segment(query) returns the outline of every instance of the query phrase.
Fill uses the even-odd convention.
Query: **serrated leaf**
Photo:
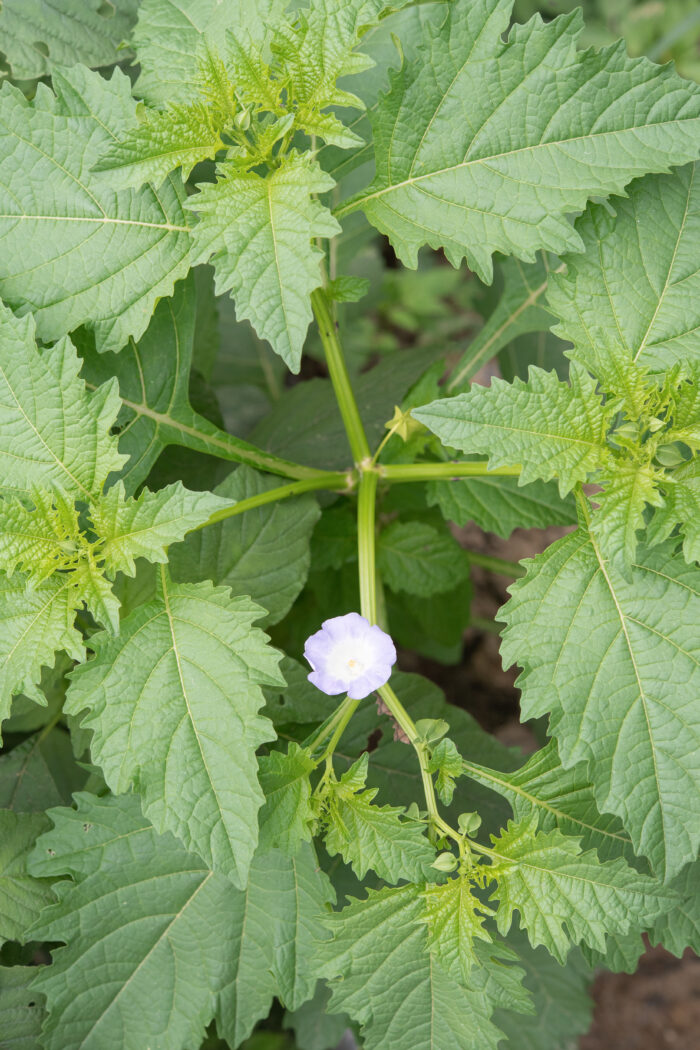
[[[661,943],[669,951],[679,957],[683,955],[685,949],[689,947],[697,954],[700,950],[700,898],[698,894],[698,881],[700,874],[700,862],[696,860],[685,868],[670,884],[670,888],[679,895],[679,902],[676,907],[658,917],[650,934],[650,940],[653,945]]]
[[[492,939],[484,924],[486,918],[494,912],[474,895],[468,878],[460,876],[448,880],[441,885],[428,885],[423,893],[424,909],[422,920],[428,928],[428,947],[448,973],[458,982],[464,983],[468,988],[472,967],[479,962],[474,945],[476,938],[490,943]]]
[[[327,803],[325,845],[331,856],[340,853],[359,878],[364,878],[370,867],[386,882],[395,883],[403,879],[413,883],[433,876],[432,864],[435,858],[435,852],[425,835],[425,825],[405,818],[403,808],[388,805],[379,806],[372,803],[377,789],[363,789],[367,774],[367,753],[336,782],[330,785]]]
[[[545,24],[536,16],[524,26],[513,25],[504,43],[512,6],[509,0],[480,0],[453,4],[443,25],[429,34],[424,50],[392,76],[390,92],[382,98],[373,117],[377,175],[372,183],[339,212],[361,207],[372,224],[389,236],[401,260],[415,268],[420,246],[442,247],[455,267],[463,257],[482,279],[491,280],[493,251],[531,261],[539,248],[557,253],[580,248],[581,242],[565,216],[582,208],[590,196],[620,192],[633,177],[695,159],[695,139],[700,113],[700,93],[666,67],[662,69],[643,59],[629,59],[622,43],[600,50],[576,51],[576,41],[583,25],[578,11]]]
[[[266,799],[259,813],[260,848],[278,848],[288,856],[295,856],[303,840],[309,840],[316,814],[311,804],[311,787],[309,776],[316,766],[308,752],[292,741],[286,753],[274,750],[259,760],[260,784]]]
[[[698,571],[673,555],[673,546],[659,547],[637,559],[630,584],[603,560],[590,536],[582,529],[557,542],[530,563],[526,576],[511,587],[511,599],[498,616],[507,623],[502,643],[504,666],[518,661],[526,669],[520,680],[524,718],[550,713],[550,729],[565,767],[593,760],[595,773],[594,788],[599,809],[620,816],[636,852],[646,854],[658,875],[669,878],[696,856],[700,841],[700,720],[696,711],[700,672],[695,622],[700,613],[700,581]]]
[[[629,462],[617,462],[608,474],[600,477],[605,489],[593,497],[599,508],[591,519],[591,533],[595,536],[603,558],[629,579],[638,544],[638,533],[644,528],[646,507],[661,507],[664,501],[657,487],[664,474],[652,465]]]
[[[247,594],[266,609],[265,624],[276,623],[286,615],[305,584],[310,564],[310,537],[320,513],[317,501],[310,495],[252,509],[193,534],[183,544],[171,550],[171,564],[174,578],[193,582],[207,577],[215,583],[231,587],[234,593]],[[226,478],[215,490],[217,496],[230,502],[250,498],[279,485],[279,481],[242,466]]]
[[[229,291],[236,301],[237,317],[249,320],[260,337],[266,339],[294,373],[299,371],[302,346],[312,314],[309,296],[321,283],[321,251],[310,243],[314,237],[333,237],[341,229],[328,210],[312,196],[330,190],[334,183],[308,155],[290,154],[277,168],[265,176],[241,169],[235,162],[224,162],[218,167],[219,179],[214,185],[203,184],[198,193],[186,206],[199,214],[199,220],[194,229],[194,262],[212,262],[215,270],[217,294]]]
[[[428,770],[433,774],[437,774],[435,785],[436,794],[445,805],[451,804],[455,789],[456,779],[463,773],[463,760],[454,742],[446,736],[431,748]]]
[[[119,46],[129,35],[135,21],[139,0],[110,0],[108,8],[101,0],[62,0],[59,6],[49,0],[4,0],[0,12],[0,49],[4,54],[15,79],[34,79],[50,74],[56,66],[68,66],[79,62],[92,67],[108,66],[125,57]]]
[[[156,193],[151,187],[114,193],[91,168],[101,153],[132,122],[135,106],[128,77],[116,69],[109,81],[80,65],[52,74],[56,95],[41,84],[32,103],[8,83],[0,91],[0,222],[0,296],[18,313],[34,312],[39,337],[49,342],[84,324],[94,331],[98,349],[119,351],[131,336],[138,338],[146,328],[157,299],[172,292],[174,281],[185,275],[189,266],[190,232],[183,208],[184,190],[170,177]],[[16,181],[18,167],[24,172],[23,180]],[[30,287],[25,279],[31,270]]]
[[[538,816],[534,814],[520,823],[509,822],[499,836],[492,836],[493,858],[487,877],[499,883],[488,900],[498,902],[496,921],[500,932],[504,934],[509,931],[516,909],[520,914],[521,928],[526,929],[532,946],[544,945],[563,965],[572,943],[585,943],[600,951],[605,951],[605,931],[626,934],[631,927],[642,926],[673,905],[674,897],[652,878],[639,874],[621,858],[600,863],[596,851],[581,852],[578,838],[564,836],[557,828],[547,832],[537,832]]]
[[[34,322],[31,316],[19,320],[0,302],[0,466],[2,491],[30,497],[34,488],[59,486],[66,494],[82,499],[98,495],[109,472],[119,470],[125,458],[117,452],[117,440],[109,431],[117,416],[119,404],[114,382],[106,382],[90,394],[79,375],[80,361],[71,342],[65,338],[53,347],[39,351],[36,344]]]
[[[533,754],[519,769],[509,772],[491,769],[469,761],[464,761],[464,772],[472,779],[506,798],[510,804],[516,821],[526,820],[534,813],[538,815],[540,831],[549,831],[556,827],[565,835],[578,837],[584,850],[595,849],[600,859],[605,860],[621,856],[631,863],[634,857],[630,841],[618,817],[599,814],[590,773],[584,763],[567,770],[562,765],[554,742],[550,741],[546,746]]]
[[[91,518],[96,532],[103,544],[99,549],[99,555],[108,574],[113,575],[119,571],[133,577],[136,571],[134,559],[141,558],[157,563],[166,563],[168,559],[167,546],[182,540],[188,531],[205,523],[213,513],[233,505],[232,501],[207,492],[191,492],[178,481],[156,492],[143,489],[137,498],[125,497],[124,486],[121,480],[90,508]]]
[[[693,163],[670,175],[651,175],[633,183],[627,196],[616,200],[614,214],[601,204],[592,204],[576,224],[585,252],[565,258],[567,272],[552,279],[547,294],[549,308],[560,319],[555,333],[575,345],[568,355],[588,364],[603,345],[606,354],[621,360],[633,360],[656,371],[670,368],[675,362],[698,360],[700,264],[697,233],[700,228],[700,179]]]
[[[8,1050],[36,1050],[40,1045],[39,1039],[44,1016],[44,996],[29,988],[30,983],[36,974],[36,968],[32,966],[2,966],[0,970],[0,1028]]]
[[[456,584],[467,579],[470,569],[468,557],[448,531],[440,531],[428,523],[413,521],[395,521],[380,533],[377,546],[377,565],[386,584],[395,591],[404,592],[421,597],[428,597],[454,588]]]
[[[489,1020],[494,1006],[488,992],[478,988],[466,988],[451,977],[432,956],[428,948],[426,927],[420,922],[423,906],[418,886],[370,891],[365,900],[357,900],[333,916],[331,927],[334,937],[323,949],[323,974],[329,981],[333,994],[328,1008],[333,1012],[345,1012],[362,1025],[363,1045],[369,1050],[388,1050],[409,1045],[415,1050],[453,1050],[456,1044],[463,1050],[495,1050],[503,1034]]]
[[[256,748],[274,735],[270,722],[257,713],[264,700],[260,685],[278,682],[278,654],[266,645],[267,637],[251,623],[260,616],[260,608],[246,598],[231,598],[229,590],[208,584],[174,584],[161,567],[157,597],[129,614],[122,622],[118,639],[104,633],[90,638],[95,658],[75,671],[64,709],[75,716],[85,711],[81,724],[93,731],[91,752],[113,790],[122,793],[137,783],[145,813],[159,831],[171,830],[215,869],[229,875],[238,886],[245,885],[246,874],[257,842],[257,812],[264,799],[257,780]]]
[[[67,941],[69,946],[55,952],[52,965],[41,970],[33,985],[46,993],[50,1013],[42,1043],[49,1050],[98,1050],[115,1030],[125,1050],[142,1050],[144,1039],[180,1050],[199,1044],[217,1008],[219,1032],[235,1046],[268,1011],[274,995],[287,995],[291,986],[307,991],[311,939],[325,936],[321,923],[332,895],[326,878],[317,871],[310,846],[292,863],[276,851],[256,857],[246,889],[236,890],[228,879],[211,871],[169,834],[158,836],[140,813],[137,797],[106,798],[78,795],[78,810],[53,810],[54,829],[41,839],[31,863],[33,872],[56,877],[69,872],[74,880],[59,882],[59,904],[44,914],[41,929],[49,939]],[[104,941],[110,946],[105,960]]]
[[[487,474],[470,478],[456,478],[449,481],[430,481],[427,487],[427,500],[429,505],[437,505],[445,518],[462,527],[472,520],[482,529],[507,539],[515,528],[546,528],[550,526],[575,524],[577,519],[573,498],[561,499],[555,483],[538,481],[523,486],[518,484],[519,479]]]
[[[49,883],[44,879],[34,877],[27,871],[27,858],[37,838],[49,825],[44,813],[20,814],[4,809],[0,811],[0,945],[11,940],[23,943],[29,939],[28,931],[44,907],[54,899]]]
[[[35,733],[0,756],[0,807],[17,812],[37,812],[56,805],[70,804],[72,792],[84,786],[88,774],[75,763],[69,734],[62,727],[54,727],[48,732]]]
[[[687,562],[700,561],[700,465],[696,459],[683,464],[671,476],[667,475],[662,482],[664,506],[657,509],[649,526],[647,541],[650,545],[666,540],[678,525],[683,541],[683,554]]]
[[[468,393],[432,403],[413,411],[414,417],[424,423],[447,445],[469,453],[488,453],[491,467],[522,464],[521,485],[539,479],[547,481],[557,476],[561,497],[607,462],[608,452],[605,439],[612,412],[604,407],[593,380],[582,368],[572,363],[569,384],[560,381],[555,372],[545,372],[535,366],[530,367],[528,383],[516,378],[511,384],[494,377],[489,387],[474,386]]]

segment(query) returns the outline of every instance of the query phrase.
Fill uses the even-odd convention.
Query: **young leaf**
[[[120,408],[114,380],[105,383],[93,393],[89,393],[79,375],[80,361],[71,342],[64,338],[53,347],[39,351],[36,345],[34,319],[30,316],[18,319],[0,302],[0,487],[4,493],[13,492],[26,498],[34,489],[60,487],[67,495],[84,500],[99,494],[108,474],[121,468],[125,458],[117,451],[117,439],[109,433]]]
[[[260,337],[266,339],[294,373],[299,371],[302,347],[312,313],[309,296],[321,283],[320,250],[309,243],[316,237],[332,237],[341,229],[327,209],[312,196],[332,189],[333,182],[308,155],[291,154],[267,176],[243,169],[234,162],[224,162],[218,167],[219,179],[214,185],[201,185],[201,192],[186,205],[201,217],[194,230],[194,262],[212,261],[215,269],[217,294],[229,291],[236,301],[237,317],[249,320]]]
[[[539,479],[547,481],[557,476],[562,497],[589,474],[605,464],[609,455],[606,443],[606,435],[611,419],[611,410],[603,406],[594,381],[580,366],[572,364],[570,374],[571,385],[560,381],[555,373],[531,367],[527,384],[518,378],[509,384],[494,377],[490,387],[475,386],[467,393],[433,403],[413,411],[414,417],[425,424],[447,445],[469,453],[488,453],[491,467],[522,464],[521,485]]]
[[[465,760],[463,767],[464,773],[477,782],[497,792],[509,801],[516,821],[524,821],[537,812],[540,831],[549,831],[556,828],[566,835],[579,837],[583,850],[595,849],[600,859],[605,860],[621,856],[631,863],[634,858],[630,841],[617,817],[600,814],[597,809],[591,775],[584,763],[567,770],[562,765],[554,742],[550,741],[546,746],[533,754],[524,765],[510,773],[491,769]]]
[[[644,512],[648,506],[661,507],[664,501],[657,487],[664,473],[650,464],[630,462],[616,463],[600,480],[605,489],[593,497],[600,507],[591,519],[591,532],[595,537],[602,555],[606,560],[627,578],[631,578],[631,568],[637,552],[638,534],[645,526]]]
[[[98,556],[104,561],[105,570],[111,577],[119,571],[133,577],[136,573],[134,558],[144,558],[150,562],[165,563],[168,559],[167,546],[182,540],[189,530],[204,524],[214,512],[233,505],[232,501],[207,492],[190,492],[179,481],[154,493],[144,488],[137,498],[125,497],[124,486],[121,480],[90,508],[92,523],[101,543]]]
[[[372,805],[377,789],[363,789],[367,774],[368,756],[366,752],[329,790],[325,845],[331,856],[340,853],[359,878],[364,878],[370,867],[385,881],[392,883],[402,880],[417,882],[432,877],[435,852],[424,833],[424,825],[406,819],[402,807]]]
[[[260,849],[277,848],[292,858],[297,852],[302,842],[311,838],[312,825],[316,816],[311,803],[311,789],[309,775],[316,767],[308,752],[291,741],[287,754],[274,750],[260,759],[260,784],[265,796],[265,802],[259,813]]]
[[[700,259],[697,231],[700,224],[700,173],[694,163],[670,175],[650,175],[632,184],[628,195],[615,201],[614,214],[601,204],[592,204],[576,224],[585,253],[566,257],[566,273],[554,276],[547,291],[548,306],[559,320],[555,333],[575,345],[568,355],[588,365],[603,345],[609,357],[635,361],[654,370],[670,368],[675,362],[697,360],[698,350]]]
[[[521,927],[526,929],[533,948],[541,944],[563,965],[571,944],[583,942],[600,951],[605,951],[605,931],[626,934],[631,927],[643,925],[674,905],[674,896],[653,879],[639,874],[620,858],[601,863],[595,851],[581,852],[578,839],[565,836],[557,829],[545,833],[537,831],[538,817],[533,815],[519,823],[510,822],[499,836],[492,836],[493,862],[486,877],[499,883],[489,900],[498,900],[496,920],[500,933],[507,933],[512,923],[514,911],[519,911]]]
[[[125,617],[118,639],[103,633],[90,638],[96,658],[76,669],[64,709],[75,716],[86,710],[81,724],[93,731],[92,756],[102,767],[108,786],[121,793],[137,783],[145,812],[159,831],[171,830],[212,867],[230,876],[237,886],[242,886],[257,842],[257,811],[264,800],[258,784],[255,748],[273,736],[271,723],[257,713],[264,700],[260,685],[280,682],[276,666],[280,655],[266,645],[266,635],[251,626],[262,610],[247,598],[231,598],[228,590],[208,584],[174,584],[162,568],[157,597]]]
[[[8,1047],[14,1050],[35,1050],[40,1045],[40,1036],[44,1015],[44,997],[29,987],[30,983],[36,975],[36,968],[32,966],[2,966],[0,970],[0,1029]]]
[[[661,484],[663,490],[664,506],[657,509],[650,524],[647,539],[650,545],[666,540],[677,526],[683,538],[683,553],[687,562],[700,561],[700,463],[695,459],[682,465],[669,476],[665,477]]]
[[[372,183],[339,212],[361,207],[372,224],[389,236],[397,253],[406,264],[415,267],[420,246],[443,247],[455,267],[465,255],[469,265],[485,281],[491,280],[493,251],[531,261],[539,248],[559,253],[580,248],[580,239],[565,216],[582,208],[590,196],[620,192],[634,177],[696,159],[695,135],[700,117],[700,92],[679,79],[671,69],[628,57],[623,42],[601,50],[577,51],[576,44],[582,25],[579,11],[544,24],[537,16],[523,26],[513,26],[505,43],[511,12],[511,0],[464,0],[451,4],[442,28],[430,32],[423,50],[391,77],[391,89],[381,100],[373,117],[377,173]]]
[[[276,623],[286,615],[306,582],[310,563],[309,545],[312,532],[320,514],[318,503],[311,495],[252,509],[193,534],[183,544],[171,550],[171,564],[174,577],[180,580],[193,581],[209,578],[215,583],[231,587],[234,592],[248,595],[266,609],[265,624]],[[279,485],[279,480],[258,473],[246,467],[241,467],[229,475],[214,491],[219,497],[236,502],[259,494]]]
[[[116,69],[109,81],[79,65],[52,74],[56,95],[41,85],[31,105],[17,88],[5,83],[0,94],[0,233],[3,249],[0,271],[0,296],[19,313],[34,312],[39,336],[48,342],[85,323],[94,332],[98,350],[120,350],[131,336],[138,338],[146,328],[157,299],[172,293],[174,281],[185,275],[189,266],[190,233],[183,209],[184,191],[172,177],[156,193],[151,187],[114,193],[91,168],[100,154],[132,122],[136,104],[132,98],[129,78]],[[14,178],[19,167],[25,173],[20,181]],[[32,276],[30,288],[25,277],[29,270]]]
[[[46,994],[49,1010],[43,1044],[49,1050],[98,1049],[108,1034],[118,1030],[123,1050],[140,1050],[144,1039],[180,1050],[199,1044],[219,1002],[218,1030],[234,1046],[247,1036],[256,1021],[267,1014],[275,994],[298,1001],[308,992],[311,942],[324,937],[322,922],[332,895],[326,877],[318,872],[310,846],[292,863],[274,851],[255,858],[246,889],[237,891],[227,878],[213,872],[171,835],[158,836],[140,813],[136,796],[98,798],[78,795],[78,810],[53,810],[54,830],[42,837],[32,860],[32,871],[41,875],[73,875],[73,881],[60,880],[59,903],[43,916],[39,935],[69,944],[55,952],[52,965],[41,970],[33,983]]]
[[[432,748],[428,767],[430,772],[437,775],[435,787],[438,796],[445,805],[449,805],[452,801],[455,789],[455,781],[463,772],[463,760],[454,742],[449,737],[444,737]]]
[[[24,942],[29,940],[28,931],[44,907],[54,899],[48,880],[31,876],[27,869],[27,858],[37,838],[49,825],[44,813],[19,814],[6,810],[0,810],[0,945],[9,940]]]
[[[377,548],[377,565],[387,585],[394,590],[425,597],[452,589],[469,576],[470,566],[468,558],[448,531],[440,531],[431,525],[423,522],[409,521],[396,521],[383,530],[379,537]]]
[[[700,613],[700,580],[697,567],[689,567],[673,555],[674,544],[658,547],[638,559],[629,583],[604,561],[593,538],[580,528],[529,563],[526,576],[511,587],[511,599],[499,615],[507,624],[501,648],[505,666],[517,661],[526,668],[520,680],[524,718],[550,714],[550,727],[565,767],[591,760],[598,808],[620,816],[637,852],[647,855],[659,876],[670,877],[696,856],[700,839],[700,721],[697,710],[700,668],[697,634],[693,626]]]
[[[480,965],[474,944],[476,938],[491,943],[491,936],[484,926],[485,918],[495,913],[474,895],[469,879],[459,876],[448,880],[441,885],[428,885],[423,893],[424,909],[422,920],[428,928],[428,947],[443,967],[457,982],[469,987],[470,977],[473,965]]]
[[[333,992],[329,1008],[333,1012],[344,1011],[362,1025],[363,1045],[369,1050],[389,1050],[409,1045],[415,1050],[453,1050],[456,1044],[463,1050],[496,1050],[503,1035],[490,1020],[494,1005],[488,990],[466,987],[449,975],[429,951],[427,929],[421,921],[423,905],[418,886],[370,891],[365,900],[355,900],[329,921],[335,938],[322,948],[323,974],[328,979]]]

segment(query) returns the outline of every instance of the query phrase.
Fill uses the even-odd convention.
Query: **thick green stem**
[[[361,613],[372,624],[377,623],[377,611],[375,569],[375,509],[378,475],[372,471],[362,473],[359,484],[357,518],[358,530],[358,550],[360,601]]]
[[[526,571],[520,564],[494,556],[470,550],[466,552],[469,558],[470,563],[483,568],[489,571],[513,578],[520,578],[524,576]]]
[[[354,460],[358,464],[370,458],[370,450],[349,377],[328,299],[323,289],[318,289],[311,294],[312,305],[324,351],[331,381],[334,389]]]
[[[510,467],[500,467],[489,469],[486,462],[478,461],[468,462],[421,463],[380,465],[379,469],[382,479],[393,483],[400,482],[410,482],[436,480],[449,480],[461,478],[492,476],[501,476],[516,477],[520,475],[522,469],[518,466]]]
[[[346,472],[321,472],[316,477],[273,488],[237,502],[233,506],[222,509],[213,513],[208,520],[190,531],[193,532],[258,507],[308,492],[325,489],[330,490],[339,490],[349,492],[353,489],[355,482],[354,471]]]

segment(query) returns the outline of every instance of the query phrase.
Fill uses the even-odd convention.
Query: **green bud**
[[[671,444],[669,445],[664,445],[657,449],[656,456],[657,462],[662,466],[668,468],[673,468],[678,466],[685,460],[677,445]]]
[[[459,829],[462,834],[468,836],[473,836],[478,830],[482,823],[482,819],[477,812],[466,812],[459,815],[458,822]]]
[[[428,744],[433,744],[439,741],[449,730],[449,724],[445,721],[441,719],[421,719],[416,722],[416,729],[421,740]]]
[[[448,873],[454,871],[458,865],[458,861],[454,854],[447,852],[443,852],[437,856],[432,865],[432,867],[439,871]]]
[[[660,419],[657,417],[652,417],[648,424],[650,432],[654,433],[661,429],[665,425],[665,421]]]
[[[241,110],[235,115],[234,120],[236,127],[245,132],[250,126],[250,110],[246,108]]]

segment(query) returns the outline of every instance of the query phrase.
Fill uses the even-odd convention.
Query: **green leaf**
[[[522,485],[537,479],[547,481],[557,476],[562,497],[589,474],[605,464],[608,457],[606,435],[612,412],[604,407],[594,382],[582,368],[572,363],[570,374],[570,385],[559,380],[556,374],[531,366],[528,383],[516,378],[511,384],[494,377],[490,387],[475,386],[467,393],[414,410],[414,417],[428,426],[444,444],[469,453],[488,453],[490,467],[522,464],[520,479]]]
[[[515,528],[546,528],[552,525],[567,525],[577,523],[574,499],[561,500],[555,483],[535,481],[528,485],[519,485],[519,479],[486,474],[478,477],[429,482],[427,489],[428,505],[437,505],[445,518],[462,527],[472,520],[482,529],[507,539]]]
[[[402,261],[415,268],[420,246],[442,247],[453,266],[464,257],[482,279],[491,280],[493,251],[532,261],[536,249],[558,252],[580,249],[581,242],[566,216],[583,208],[588,197],[621,192],[634,177],[695,159],[700,91],[679,78],[669,67],[660,68],[644,59],[629,59],[622,42],[600,51],[577,51],[576,44],[582,25],[579,11],[544,24],[537,16],[523,26],[513,26],[505,43],[512,6],[509,0],[480,0],[452,4],[441,28],[428,34],[424,49],[391,77],[391,88],[372,117],[378,171],[373,182],[338,213],[361,207],[372,224],[388,236]]]
[[[425,835],[425,824],[405,818],[403,807],[373,805],[373,800],[377,793],[376,789],[363,789],[367,774],[368,756],[366,752],[338,781],[330,785],[327,803],[325,846],[332,857],[339,852],[360,879],[364,878],[370,867],[381,878],[393,884],[402,879],[415,882],[431,877],[435,852]]]
[[[316,815],[311,803],[311,788],[309,776],[316,766],[308,751],[291,741],[287,754],[274,750],[260,759],[260,784],[265,796],[265,802],[259,813],[260,848],[279,848],[288,856],[295,856],[303,840],[310,840]]]
[[[575,344],[569,355],[588,365],[602,349],[611,357],[624,361],[633,360],[656,371],[667,369],[679,361],[697,361],[699,346],[697,331],[700,325],[700,251],[697,232],[700,227],[700,179],[696,165],[689,165],[670,175],[651,175],[632,184],[626,197],[615,200],[614,214],[601,204],[592,204],[576,224],[585,252],[565,258],[567,272],[552,279],[547,294],[549,308],[560,319],[555,334]]]
[[[286,615],[305,584],[310,564],[310,536],[320,515],[319,505],[312,495],[265,505],[227,519],[189,537],[184,544],[171,550],[171,567],[176,579],[192,581],[208,578],[215,583],[231,587],[234,593],[248,595],[266,609],[265,623],[276,623]],[[235,502],[260,494],[279,485],[279,480],[264,476],[246,467],[240,467],[215,489],[217,496]]]
[[[481,989],[464,987],[449,975],[429,952],[427,930],[420,921],[423,909],[419,886],[370,891],[365,900],[357,900],[333,916],[330,924],[335,938],[323,947],[324,973],[333,991],[329,1008],[334,1012],[344,1011],[362,1025],[363,1045],[369,1050],[393,1050],[397,1047],[410,1046],[415,1050],[453,1050],[456,1044],[463,1050],[496,1050],[502,1034],[490,1021],[493,1003],[489,994]]]
[[[124,792],[137,783],[145,813],[159,831],[171,830],[212,867],[230,876],[237,886],[243,886],[257,839],[257,812],[264,799],[257,780],[256,747],[273,736],[271,723],[257,713],[264,700],[260,685],[278,683],[278,654],[266,645],[267,637],[251,623],[260,616],[260,608],[246,598],[231,598],[229,591],[209,584],[174,584],[161,568],[157,598],[135,609],[122,622],[118,639],[103,633],[90,639],[95,658],[76,669],[64,709],[75,716],[85,710],[81,725],[93,730],[91,752],[113,791]]]
[[[40,1033],[44,1016],[44,996],[29,988],[31,980],[36,976],[36,968],[32,966],[0,967],[0,1028],[8,1050],[36,1050],[40,1045]]]
[[[700,614],[700,579],[698,571],[673,555],[673,546],[659,547],[638,559],[629,583],[604,561],[593,540],[582,528],[556,543],[528,564],[527,575],[511,587],[511,599],[499,615],[508,624],[501,643],[504,666],[518,661],[526,669],[521,678],[523,717],[530,718],[550,713],[550,729],[565,767],[592,760],[597,804],[602,811],[619,815],[637,853],[646,854],[658,875],[670,877],[696,856],[700,842],[700,733],[697,702],[700,674],[697,633],[692,626]]]
[[[663,472],[651,464],[628,462],[616,462],[613,467],[599,478],[605,489],[593,497],[600,507],[591,519],[591,533],[595,537],[602,555],[607,561],[626,577],[630,578],[631,568],[637,552],[638,534],[645,526],[645,511],[648,506],[661,507],[664,501],[658,488],[659,481],[663,478]]]
[[[328,191],[334,184],[309,155],[290,154],[273,172],[263,176],[254,171],[245,171],[234,162],[225,162],[218,166],[219,180],[213,185],[202,184],[199,193],[186,205],[201,217],[194,230],[194,262],[212,261],[215,269],[217,294],[229,291],[235,300],[237,316],[249,320],[259,336],[267,340],[294,373],[299,371],[303,343],[312,314],[309,296],[321,283],[321,251],[310,243],[314,237],[333,237],[341,229],[329,211],[312,196]]]
[[[89,393],[79,375],[80,361],[71,342],[65,338],[53,347],[39,352],[36,344],[34,322],[31,316],[19,320],[0,302],[0,463],[2,491],[29,497],[36,487],[51,488],[57,485],[67,494],[82,499],[98,495],[109,472],[119,470],[125,458],[117,452],[117,439],[109,434],[116,418],[119,404],[114,381],[106,382],[93,393]]]
[[[599,862],[596,851],[581,852],[578,838],[564,836],[557,828],[547,832],[537,832],[538,816],[534,814],[519,823],[510,822],[500,835],[491,837],[493,845],[492,862],[486,877],[499,883],[489,900],[498,900],[496,919],[499,931],[504,935],[510,928],[515,910],[519,911],[521,928],[526,929],[532,946],[543,945],[563,965],[572,943],[585,943],[600,951],[605,951],[605,931],[625,934],[633,927],[643,925],[674,904],[674,897],[652,878],[639,874],[621,859]]]
[[[236,890],[228,879],[211,871],[169,834],[158,836],[140,813],[136,796],[104,798],[79,794],[77,810],[53,810],[54,829],[41,839],[31,863],[36,874],[58,876],[70,873],[74,881],[59,881],[59,903],[45,914],[38,935],[68,943],[39,974],[34,985],[45,992],[50,1010],[43,1043],[47,1050],[98,1050],[111,1032],[118,1031],[123,1050],[141,1050],[145,1040],[180,1050],[199,1044],[216,1009],[219,1034],[236,1046],[269,1010],[274,995],[300,998],[308,992],[312,941],[325,935],[321,924],[332,896],[326,877],[318,872],[310,846],[293,863],[274,851],[255,858],[246,889]],[[110,947],[106,966],[104,942]]]
[[[276,726],[294,723],[321,723],[337,707],[337,698],[327,697],[308,681],[309,668],[287,656],[283,656],[280,666],[280,671],[287,683],[283,688],[264,688],[267,703],[264,712]]]
[[[435,787],[438,796],[445,805],[449,805],[452,801],[455,789],[455,781],[463,773],[463,760],[454,742],[450,738],[445,737],[432,747],[428,767],[430,772],[437,775]]]
[[[700,898],[697,890],[700,871],[700,862],[696,860],[685,868],[671,883],[670,887],[678,894],[680,899],[677,906],[657,918],[650,935],[651,944],[661,943],[667,950],[680,957],[689,946],[697,955],[700,950]]]
[[[15,79],[34,79],[52,73],[56,66],[66,66],[78,63],[93,67],[109,66],[126,56],[118,47],[129,35],[136,18],[138,0],[111,0],[108,7],[100,0],[62,0],[59,6],[49,0],[4,0],[0,12],[0,49],[4,54]]]
[[[695,459],[682,465],[670,475],[666,476],[661,483],[665,505],[656,510],[650,525],[647,540],[651,546],[668,538],[677,526],[683,538],[683,554],[687,562],[700,561],[700,463]]]
[[[297,1050],[327,1050],[338,1045],[351,1022],[347,1015],[329,1014],[326,1010],[330,993],[326,986],[319,983],[313,998],[305,1003],[295,1011],[286,1013],[283,1024],[285,1028],[294,1030]]]
[[[414,521],[395,521],[380,533],[377,546],[377,566],[386,584],[394,590],[424,597],[453,589],[455,585],[468,577],[470,569],[468,557],[447,529],[440,531],[430,524]]]
[[[0,268],[0,296],[18,313],[34,312],[39,337],[48,342],[85,323],[94,333],[98,349],[119,351],[131,336],[138,338],[146,328],[157,299],[172,293],[174,281],[185,275],[189,266],[190,234],[183,208],[184,190],[172,177],[156,193],[151,187],[114,193],[91,168],[106,145],[117,139],[132,120],[136,105],[131,95],[129,78],[116,69],[109,81],[79,65],[53,74],[56,95],[41,85],[31,105],[17,89],[6,83],[0,93],[0,237],[3,247]],[[19,183],[15,177],[18,168],[25,174]],[[25,278],[31,270],[30,286]]]
[[[27,871],[27,857],[37,838],[49,824],[44,813],[19,814],[3,809],[0,813],[0,945],[9,940],[23,942],[29,939],[28,931],[44,907],[54,899],[49,883],[44,879],[34,877]]]
[[[53,806],[70,803],[72,792],[83,787],[88,774],[75,763],[69,734],[59,726],[49,730],[34,734],[0,757],[0,807],[17,812],[37,812]]]
[[[486,917],[495,913],[474,895],[468,878],[459,876],[448,880],[441,885],[428,885],[423,893],[424,909],[422,920],[428,928],[428,947],[446,971],[458,982],[468,987],[473,965],[480,965],[474,946],[476,938],[489,943],[493,940],[484,926]]]
[[[105,570],[111,575],[122,572],[130,576],[135,576],[134,558],[144,558],[151,562],[166,563],[168,559],[167,546],[182,540],[188,531],[204,524],[213,513],[234,504],[209,492],[190,492],[178,482],[156,492],[143,489],[137,498],[126,498],[122,481],[115,485],[90,509],[93,525],[101,541],[100,556],[104,561]]]
[[[584,763],[567,770],[562,765],[554,742],[550,741],[545,747],[536,752],[518,769],[512,772],[504,772],[488,768],[469,761],[464,761],[463,772],[472,779],[506,798],[510,804],[516,821],[526,821],[534,812],[538,815],[540,831],[549,831],[555,828],[568,836],[578,836],[583,850],[595,849],[600,859],[605,860],[622,856],[631,864],[634,859],[630,841],[618,817],[600,814],[597,809],[591,775]]]

